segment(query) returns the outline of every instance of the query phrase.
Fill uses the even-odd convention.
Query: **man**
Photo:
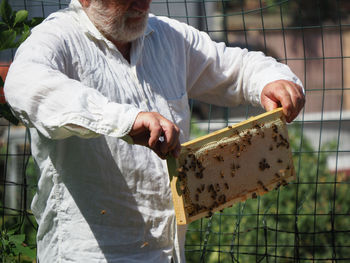
[[[187,99],[192,98],[225,106],[233,106],[245,102],[261,104],[267,111],[282,105],[288,121],[292,121],[303,107],[304,97],[300,82],[288,67],[258,52],[250,52],[237,48],[227,48],[222,44],[213,43],[207,35],[174,20],[148,15],[150,0],[72,0],[69,8],[51,15],[40,25],[33,30],[32,34],[17,52],[5,86],[5,94],[14,111],[30,129],[33,155],[39,167],[41,174],[36,195],[32,204],[32,210],[39,224],[37,239],[39,262],[172,262],[184,262],[184,249],[185,229],[176,227],[166,164],[163,158],[170,154],[178,156],[181,143],[188,140],[190,112]]]

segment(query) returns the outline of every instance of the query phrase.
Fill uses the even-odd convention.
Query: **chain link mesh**
[[[262,51],[289,65],[305,84],[307,102],[305,108],[289,128],[290,137],[297,176],[297,180],[285,187],[256,198],[239,203],[210,217],[189,224],[186,245],[187,262],[331,262],[350,260],[350,196],[348,192],[350,188],[350,74],[350,22],[349,18],[350,4],[345,0],[317,0],[313,1],[287,0],[154,0],[150,12],[180,20],[208,33],[214,40],[224,42],[229,46],[237,46],[255,51]],[[21,126],[13,126],[1,118],[0,123],[0,200],[1,230],[13,229],[26,234],[25,244],[35,248],[35,237],[37,226],[30,209],[30,203],[35,193],[38,175],[30,153],[28,130]],[[235,123],[262,112],[259,108],[245,105],[234,108],[224,108],[191,100],[192,119],[191,124],[191,136],[196,137]],[[24,0],[9,1],[14,10],[25,9],[29,11],[29,15],[46,17],[51,13],[68,5],[66,1],[48,0],[44,1]],[[14,55],[14,50],[0,52],[0,67],[5,68]]]

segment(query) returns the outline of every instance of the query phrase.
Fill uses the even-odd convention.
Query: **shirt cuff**
[[[129,139],[128,134],[131,130],[137,116],[141,111],[141,110],[131,105],[127,104],[119,104],[111,102],[107,103],[103,109],[103,119],[101,122],[101,127],[108,127],[104,134],[109,136],[118,137],[122,138],[128,142],[132,142],[131,136]]]
[[[293,82],[303,88],[304,95],[305,93],[302,82],[300,80],[294,73],[292,73],[288,66],[283,64],[279,63],[278,67],[277,71],[275,67],[274,67],[270,70],[264,71],[264,74],[261,74],[261,76],[255,84],[254,86],[257,87],[256,93],[250,95],[249,101],[254,105],[257,106],[262,106],[261,101],[261,95],[263,90],[266,85],[272,82],[279,80],[287,80]]]
[[[102,107],[102,111],[98,115],[97,119],[92,119],[81,116],[72,116],[61,126],[64,130],[60,129],[55,131],[56,133],[60,131],[60,137],[68,137],[69,133],[84,138],[89,138],[96,137],[100,135],[104,135],[109,136],[120,138],[129,143],[133,145],[133,140],[128,134],[132,128],[138,113],[142,111],[132,105],[126,104],[121,104],[109,102]],[[62,135],[63,130],[66,134]]]

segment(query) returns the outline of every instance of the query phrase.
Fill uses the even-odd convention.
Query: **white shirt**
[[[40,176],[37,193],[32,203],[32,210],[39,224],[37,241],[39,262],[169,262],[172,256],[176,262],[184,262],[184,246],[185,228],[176,228],[166,163],[148,148],[130,144],[124,141],[139,111],[155,111],[177,124],[181,128],[180,142],[188,141],[190,115],[188,99],[192,98],[225,106],[234,106],[244,102],[259,104],[261,90],[268,83],[278,79],[286,79],[302,84],[288,67],[258,52],[249,52],[245,49],[229,48],[211,41],[208,35],[175,20],[151,16],[144,36],[132,43],[131,62],[125,60],[114,45],[103,36],[90,21],[77,0],[73,0],[69,8],[52,14],[40,25],[35,28],[29,38],[18,50],[8,74],[4,94],[16,113],[30,129],[32,153],[40,169]]]

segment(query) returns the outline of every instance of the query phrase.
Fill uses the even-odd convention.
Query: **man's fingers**
[[[177,156],[180,148],[179,136],[180,130],[175,124],[168,120],[158,113],[154,112],[141,112],[136,118],[132,129],[129,134],[129,135],[133,137],[135,143],[142,145],[147,146],[153,150],[158,156],[164,159],[167,155],[167,154],[171,153],[175,156]]]
[[[166,159],[169,153],[170,154],[176,158],[179,156],[181,148],[180,142],[179,141],[171,148],[168,146],[165,140],[159,140],[156,145],[152,150],[162,159]],[[166,152],[164,149],[165,145],[166,146],[168,150]]]
[[[155,148],[156,144],[158,143],[159,139],[162,135],[163,131],[162,127],[160,126],[158,122],[154,121],[156,122],[150,123],[148,129],[150,132],[150,137],[148,141],[148,146],[152,148]]]
[[[160,139],[160,150],[163,155],[166,155],[168,153],[169,149],[168,144],[165,137],[163,137],[161,141]]]
[[[162,159],[165,159],[166,158],[166,154],[163,153],[161,149],[163,144],[165,143],[160,140],[159,139],[154,148],[151,149]]]
[[[283,110],[284,113],[287,118],[288,119],[291,114],[292,114],[294,106],[293,103],[290,93],[285,89],[281,88],[279,94],[278,92],[277,96],[282,106]]]
[[[297,85],[293,83],[289,83],[286,85],[286,89],[289,95],[289,98],[291,102],[290,106],[288,110],[287,121],[290,122],[294,119],[296,118],[300,111],[303,107],[305,102],[304,95],[300,87]]]
[[[174,124],[170,122],[167,127],[163,127],[164,132],[165,130],[164,136],[165,138],[164,142],[166,143],[167,147],[167,152],[169,152],[175,149],[175,148],[179,142],[179,135],[180,131],[178,127]]]
[[[301,110],[304,107],[305,103],[305,97],[303,91],[301,87],[295,84],[293,84],[293,88],[290,91],[293,102],[294,105],[297,113],[295,116],[296,117],[297,115]]]
[[[161,144],[160,145],[160,150],[162,154],[162,155],[166,155],[170,153],[177,153],[177,149],[176,151],[173,150],[180,147],[179,136],[180,131],[178,127],[173,123],[165,119],[161,123],[164,134],[164,139],[163,139]]]
[[[280,106],[284,107],[283,108],[283,111],[286,116],[289,116],[292,108],[292,102],[289,94],[285,89],[278,86],[274,89],[274,93],[269,90],[269,93],[265,94],[264,103],[264,108],[267,110],[272,110]]]
[[[276,108],[282,106],[284,114],[286,117],[287,122],[291,122],[295,118],[296,118],[300,111],[304,107],[305,100],[302,88],[296,84],[292,82],[284,80],[280,80],[268,84],[264,88],[262,92],[261,99],[262,104],[267,111],[271,110]]]
[[[268,100],[267,98],[264,106],[264,107],[266,111],[270,111],[277,108],[281,106],[279,103],[274,100],[268,98]]]

